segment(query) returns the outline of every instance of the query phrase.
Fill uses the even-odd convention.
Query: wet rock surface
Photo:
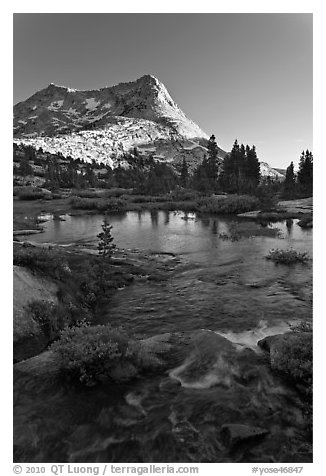
[[[155,373],[126,384],[103,384],[94,388],[68,387],[57,378],[57,368],[50,352],[15,365],[15,461],[100,462],[171,462],[292,461],[299,448],[306,455],[301,457],[309,461],[309,451],[304,449],[305,433],[300,400],[295,391],[287,387],[269,371],[268,364],[264,356],[250,349],[235,345],[227,339],[210,331],[197,331],[190,333],[178,333],[152,337],[156,341],[161,340],[170,344],[170,349],[161,357],[165,364]]]

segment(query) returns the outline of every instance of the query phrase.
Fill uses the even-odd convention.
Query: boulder
[[[13,296],[14,300],[13,319],[13,334],[14,356],[14,361],[19,361],[33,356],[45,349],[50,339],[45,334],[41,323],[35,321],[28,309],[28,305],[34,301],[41,301],[52,305],[58,303],[57,296],[58,286],[52,281],[41,276],[34,274],[27,268],[20,266],[14,266],[13,273]]]
[[[259,341],[258,344],[263,350],[269,352],[271,368],[281,373],[292,382],[305,386],[309,394],[311,392],[312,376],[312,332],[308,331],[303,331],[299,332],[289,332],[267,337]]]
[[[221,427],[221,438],[224,444],[229,450],[233,450],[241,444],[244,443],[250,443],[254,444],[260,442],[269,432],[265,429],[242,424],[226,424]]]
[[[202,330],[194,333],[191,337],[190,342],[190,352],[182,365],[174,369],[170,372],[170,376],[180,381],[181,385],[186,388],[194,388],[198,389],[209,388],[216,385],[221,385],[225,387],[230,387],[233,376],[239,374],[236,350],[235,346],[227,339],[212,331]]]
[[[287,338],[286,336],[293,333],[289,332],[286,332],[288,333],[279,334],[268,336],[258,341],[257,345],[262,349],[268,352],[270,352],[271,348],[278,342],[280,342]]]
[[[38,377],[46,378],[50,379],[57,375],[60,369],[59,368],[58,360],[55,357],[53,351],[46,351],[38,355],[22,361],[14,365],[14,371],[22,373],[28,375],[33,378]]]

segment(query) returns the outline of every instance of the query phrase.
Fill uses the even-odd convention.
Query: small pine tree
[[[105,217],[104,222],[101,226],[102,228],[102,232],[100,232],[97,236],[99,240],[98,245],[98,250],[99,256],[100,256],[104,259],[110,258],[113,254],[116,247],[117,246],[113,243],[114,239],[111,233],[112,227],[107,220],[107,217]]]

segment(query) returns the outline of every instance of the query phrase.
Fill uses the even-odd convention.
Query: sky
[[[313,26],[312,14],[306,13],[228,13],[117,14],[109,13],[93,14],[15,13],[13,21],[13,47],[14,104],[25,99],[52,82],[61,85],[83,90],[100,88],[134,80],[146,74],[153,74],[164,84],[179,107],[209,135],[214,134],[220,147],[230,150],[235,139],[240,143],[255,145],[259,159],[274,167],[285,168],[293,161],[296,167],[303,149],[312,150],[313,102],[312,52]]]

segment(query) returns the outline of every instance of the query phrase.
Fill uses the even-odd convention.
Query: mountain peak
[[[54,84],[56,83],[51,82],[45,89],[49,90],[53,89],[64,90],[70,92],[74,92],[78,90],[72,88],[60,85]]]
[[[52,83],[26,100],[14,106],[14,136],[47,135],[54,135],[60,133],[76,131],[92,128],[103,128],[108,124],[112,123],[112,118],[117,116],[148,120],[168,127],[172,134],[178,134],[188,139],[195,138],[209,138],[198,126],[186,116],[173,100],[166,88],[156,77],[151,74],[147,74],[134,81],[94,90],[78,90]]]
[[[15,141],[26,143],[49,152],[60,152],[65,156],[108,163],[113,166],[117,157],[123,157],[125,152],[138,148],[146,155],[152,155],[155,159],[178,163],[186,156],[191,164],[202,159],[206,151],[204,144],[208,136],[192,120],[187,117],[174,101],[164,85],[153,75],[147,74],[133,81],[93,90],[77,90],[52,83],[26,100],[14,106],[14,131]]]
[[[153,76],[155,75],[148,74],[146,74],[144,75],[137,80],[140,81],[146,81],[151,82],[160,83],[160,82],[157,77]]]

